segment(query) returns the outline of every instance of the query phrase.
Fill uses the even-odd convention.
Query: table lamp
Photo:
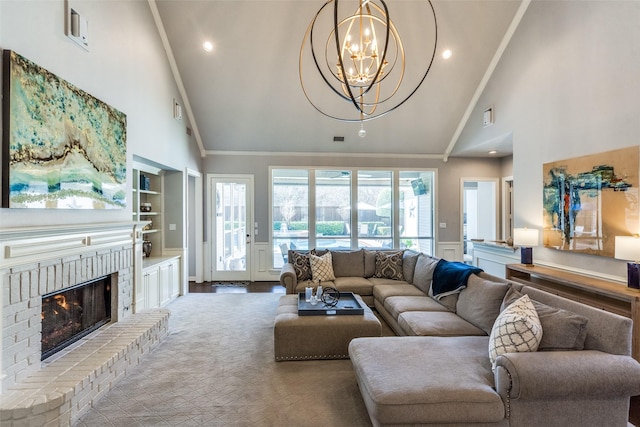
[[[629,261],[627,264],[627,284],[629,288],[640,289],[640,264],[638,263],[640,260],[640,237],[637,235],[633,236],[615,236],[615,251],[614,258]]]
[[[538,245],[539,235],[539,231],[536,229],[530,229],[526,228],[514,228],[513,243],[516,246],[520,246],[521,259],[521,263],[527,265],[532,265],[533,263],[532,247]]]

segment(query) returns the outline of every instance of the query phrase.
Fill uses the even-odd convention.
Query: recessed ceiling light
[[[213,46],[212,42],[208,41],[205,41],[202,45],[203,49],[207,52],[211,52],[213,50]]]
[[[452,51],[449,49],[447,49],[443,51],[442,56],[443,59],[449,59],[452,55]]]
[[[494,155],[492,154],[497,154],[498,151],[496,150],[493,150],[489,151],[489,154]]]

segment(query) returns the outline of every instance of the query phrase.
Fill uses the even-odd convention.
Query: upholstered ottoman
[[[280,300],[274,324],[274,349],[276,361],[323,359],[337,359],[348,358],[348,347],[351,340],[357,337],[379,337],[381,333],[381,324],[369,307],[365,304],[359,295],[355,295],[364,310],[364,315],[304,316],[298,316],[298,295],[283,295]]]

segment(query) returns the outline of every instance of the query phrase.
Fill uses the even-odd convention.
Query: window
[[[351,172],[347,170],[315,170],[315,238],[315,247],[322,249],[351,249]]]
[[[289,249],[327,248],[332,249],[378,248],[406,248],[432,254],[434,242],[434,205],[435,171],[384,170],[376,169],[272,168],[271,173],[271,209],[273,264],[274,268],[280,268],[287,259]]]
[[[393,225],[393,184],[391,171],[378,171],[364,170],[358,172],[358,184],[357,189],[358,197],[357,208],[358,230],[358,247],[393,247],[392,233]]]
[[[429,255],[434,255],[434,228],[435,220],[434,191],[435,173],[431,171],[426,172],[420,171],[399,171],[399,188],[400,192],[399,203],[399,232],[400,236],[399,247],[419,251]]]
[[[287,260],[287,253],[289,249],[308,249],[309,211],[309,171],[300,169],[286,170],[272,169],[272,236],[274,257],[273,262],[274,267],[281,267]]]

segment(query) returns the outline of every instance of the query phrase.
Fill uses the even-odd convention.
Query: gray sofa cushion
[[[433,272],[439,259],[420,253],[416,262],[412,283],[426,294],[428,294],[433,276]]]
[[[429,312],[421,311],[411,311],[402,313],[398,317],[398,323],[406,335],[429,336],[451,337],[454,336],[485,336],[486,332],[464,320],[452,312],[446,311],[433,311]]]
[[[569,311],[549,306],[532,299],[532,302],[536,310],[542,326],[543,334],[538,350],[583,350],[587,332],[588,318]],[[501,307],[501,311],[521,297],[523,294],[514,289],[509,289],[504,299]]]
[[[423,425],[430,423],[441,425],[460,425],[468,423],[497,423],[505,426],[505,405],[494,388],[494,377],[491,370],[488,354],[488,337],[396,337],[356,338],[350,342],[349,353],[362,395],[374,425]]]
[[[408,284],[404,282],[393,281],[388,279],[377,279],[373,278],[369,280],[374,284],[373,292],[374,298],[381,304],[383,304],[387,297],[398,296],[424,296],[426,295],[413,285]]]
[[[373,277],[375,272],[376,254],[377,251],[374,251],[363,249],[364,255],[364,277],[367,278]]]
[[[404,280],[408,283],[412,284],[413,282],[414,274],[417,261],[420,254],[419,252],[415,252],[410,250],[405,250],[403,256],[403,272]]]
[[[500,282],[495,282],[478,277],[476,274],[472,274],[467,281],[467,287],[460,292],[456,307],[456,314],[489,334],[500,311],[501,304],[509,287],[508,283]]]
[[[353,251],[332,251],[333,267],[335,277],[364,277],[364,250],[355,250]]]
[[[392,296],[385,299],[383,306],[391,314],[394,319],[398,318],[399,314],[409,311],[447,311],[447,308],[443,306],[438,302],[426,296]]]
[[[629,337],[631,333],[633,322],[630,318],[625,317],[608,312],[554,295],[531,287],[526,286],[521,289],[522,293],[528,294],[531,298],[543,303],[567,310],[580,315],[583,315],[589,319],[586,336],[584,350],[597,350],[612,354],[627,355],[631,355],[631,341]]]
[[[340,291],[345,292],[352,292],[359,295],[364,296],[368,296],[372,295],[373,289],[373,283],[368,279],[361,277],[336,277],[333,282],[334,287]]]

